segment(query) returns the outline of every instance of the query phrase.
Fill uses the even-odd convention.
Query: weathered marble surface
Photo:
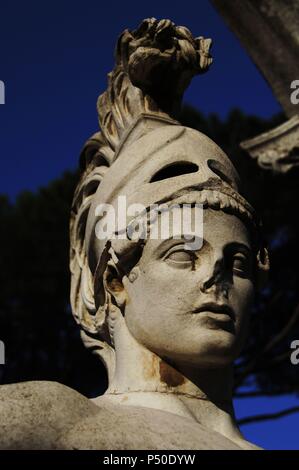
[[[3,386],[0,388],[1,432],[0,449],[89,449],[93,450],[108,449],[118,450],[159,449],[223,449],[240,450],[240,447],[216,432],[212,432],[198,424],[176,415],[157,410],[112,404],[104,396],[101,400],[101,406],[96,405],[75,391],[63,385],[53,382],[29,382]]]
[[[265,133],[241,143],[241,147],[248,152],[249,152],[252,157],[256,159],[260,167],[267,170],[271,170],[277,173],[287,173],[299,166],[299,114],[298,114],[281,125]]]
[[[291,93],[291,83],[299,77],[299,66],[298,62],[299,46],[299,35],[298,31],[299,17],[299,4],[297,0],[211,0],[231,28],[236,34],[271,87],[286,114],[290,118],[298,113],[298,107],[291,103],[290,97]],[[254,98],[254,90],[243,90],[248,93]]]

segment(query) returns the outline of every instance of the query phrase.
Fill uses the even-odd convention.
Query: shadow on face
[[[247,330],[248,312],[254,295],[252,246],[247,228],[236,216],[206,208],[203,215],[203,242],[201,248],[194,250],[186,249],[186,240],[182,238],[148,239],[137,267],[134,268],[136,278],[133,283],[123,277],[123,284],[128,301],[125,307],[125,318],[128,329],[137,341],[156,354],[169,360],[173,363],[183,363],[203,368],[210,367],[217,367],[231,363],[238,355],[242,347]]]

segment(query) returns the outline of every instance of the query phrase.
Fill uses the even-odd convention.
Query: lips
[[[208,303],[203,304],[199,307],[195,309],[194,309],[192,313],[197,314],[201,313],[202,312],[212,312],[212,313],[228,315],[231,319],[231,320],[235,321],[235,314],[232,308],[226,304],[220,304],[212,302],[208,302]]]

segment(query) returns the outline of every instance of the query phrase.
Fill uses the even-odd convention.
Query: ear
[[[123,275],[119,272],[114,263],[110,260],[107,265],[103,278],[104,286],[105,290],[110,294],[112,299],[117,306],[123,311],[125,307],[127,299],[127,293],[123,284],[122,279]]]
[[[257,275],[257,284],[258,290],[262,290],[264,288],[268,281],[270,265],[269,256],[268,250],[263,245],[259,251],[257,257],[257,266],[258,270]]]

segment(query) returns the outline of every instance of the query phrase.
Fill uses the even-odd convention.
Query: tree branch
[[[238,392],[234,393],[234,398],[245,398],[256,397],[267,396],[272,397],[287,394],[293,394],[295,393],[294,389],[290,389],[288,390],[284,389],[284,390],[269,392],[264,391],[260,390],[244,392]]]
[[[299,406],[295,406],[297,407],[292,407],[275,413],[263,414],[252,416],[248,416],[250,417],[243,418],[237,421],[238,425],[242,425],[249,424],[254,422],[258,422],[262,421],[269,420],[277,419],[290,414],[294,413],[299,412]]]
[[[236,389],[241,385],[246,377],[251,374],[269,367],[272,363],[274,364],[279,362],[289,354],[289,351],[287,351],[281,355],[275,360],[270,362],[266,362],[256,369],[256,365],[258,361],[262,358],[265,353],[267,353],[283,339],[284,339],[298,320],[299,316],[299,305],[297,305],[292,316],[289,321],[279,334],[278,334],[268,342],[262,350],[244,367],[244,369],[236,379],[235,386]]]
[[[268,343],[263,351],[263,353],[267,352],[271,349],[283,339],[285,338],[291,329],[296,323],[299,317],[299,305],[297,305],[292,316],[291,316],[289,321],[281,331],[279,334],[278,334]]]

